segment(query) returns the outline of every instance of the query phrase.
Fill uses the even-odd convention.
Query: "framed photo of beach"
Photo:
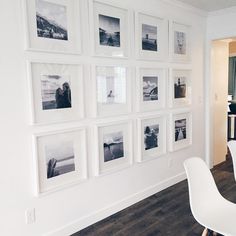
[[[138,111],[142,112],[153,111],[164,108],[166,103],[166,73],[165,69],[157,68],[149,68],[145,67],[147,68],[137,68],[137,93],[138,97],[137,102]]]
[[[166,120],[165,116],[157,115],[138,119],[138,144],[139,142],[138,149],[139,149],[138,160],[140,162],[148,160],[151,160],[165,154],[166,152]]]
[[[30,88],[31,92],[32,114],[32,124],[38,124],[53,123],[67,121],[71,121],[81,119],[84,117],[83,80],[82,67],[77,64],[67,64],[47,62],[40,62],[32,61],[28,63],[29,73]]]
[[[95,154],[96,155],[95,170],[95,175],[101,175],[114,172],[131,166],[133,161],[132,156],[132,121],[125,121],[121,122],[103,124],[99,124],[95,129],[96,134],[97,138],[97,150]]]
[[[191,104],[191,70],[181,69],[170,69],[169,78],[170,103],[170,107],[180,107],[187,106]]]
[[[92,41],[94,50],[94,54],[98,56],[108,56],[121,58],[129,55],[129,31],[128,10],[113,6],[97,1],[90,0],[90,9],[91,15],[90,19],[92,28],[91,29],[91,34],[93,39]]]
[[[168,42],[167,44],[166,40],[168,37],[168,23],[165,19],[145,14],[141,13],[136,13],[135,23],[136,43],[136,54],[138,58],[143,59],[160,60],[164,60],[168,54],[167,55],[168,49]]]
[[[72,130],[68,130],[55,132],[41,133],[36,134],[33,138],[34,144],[34,149],[36,181],[36,194],[37,196],[59,190],[62,188],[75,184],[84,180],[87,178],[86,148],[85,129],[74,129]]]
[[[81,38],[80,27],[80,5],[78,0],[71,0],[67,1],[61,0],[24,0],[25,6],[26,32],[27,30],[27,42],[26,49],[31,50],[63,53],[79,54],[81,51]]]

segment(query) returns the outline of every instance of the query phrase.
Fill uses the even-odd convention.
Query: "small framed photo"
[[[32,124],[52,123],[66,121],[70,121],[80,119],[84,117],[83,84],[82,67],[77,64],[66,64],[38,62],[34,62],[30,61],[28,65],[29,67],[29,71],[30,85],[32,101]]]
[[[153,111],[164,108],[165,107],[166,95],[166,73],[165,69],[155,68],[138,68],[137,71],[137,84],[138,92],[137,90],[138,98],[138,109],[140,112]]]
[[[109,5],[96,1],[90,0],[91,19],[92,25],[91,34],[95,40],[92,40],[93,44],[94,50],[95,55],[101,56],[122,57],[127,57],[129,53],[129,33],[128,14],[128,10]]]
[[[75,0],[66,1],[62,0],[25,0],[26,15],[27,45],[27,50],[32,50],[53,52],[64,53],[79,54],[81,51],[81,44],[80,23],[80,10],[79,1]]]
[[[126,121],[128,122],[113,123],[102,125],[98,125],[96,128],[96,134],[98,138],[98,142],[97,146],[98,148],[95,166],[96,171],[95,175],[103,175],[101,174],[111,173],[115,171],[121,170],[128,167],[132,164],[133,160],[132,153],[132,121]]]
[[[139,150],[138,161],[140,162],[153,159],[158,157],[166,153],[166,120],[165,116],[162,116],[158,115],[160,116],[153,116],[145,118],[140,118],[138,121],[138,134],[139,146],[138,144]]]
[[[187,106],[191,104],[191,70],[175,69],[171,69],[169,74],[170,76],[170,83],[169,81],[170,87],[169,85],[170,93],[170,106],[172,107],[176,107]]]
[[[170,25],[169,30],[170,28],[170,55],[173,61],[180,62],[188,62],[190,61],[191,53],[191,38],[190,31],[191,27],[187,25],[175,22],[171,22]]]
[[[131,99],[132,95],[131,86],[131,80],[130,71],[128,68],[121,66],[94,66],[93,69],[93,77],[95,88],[94,86],[95,104],[95,116],[111,116],[129,113],[131,110]]]
[[[138,58],[145,59],[158,60],[162,60],[166,57],[166,53],[168,49],[168,44],[166,43],[166,39],[168,36],[168,28],[167,21],[162,18],[157,17],[144,14],[140,13],[136,13],[136,31],[135,29],[136,35],[136,53]]]
[[[65,187],[69,185],[78,183],[86,179],[87,175],[86,150],[85,129],[78,129],[76,130],[69,130],[62,132],[41,133],[34,136],[35,163],[36,173],[36,195],[40,195],[55,191]]]
[[[171,146],[170,144],[171,151],[175,151],[180,149],[185,148],[191,145],[192,143],[192,115],[190,111],[185,111],[187,112],[183,112],[173,113],[171,117]]]

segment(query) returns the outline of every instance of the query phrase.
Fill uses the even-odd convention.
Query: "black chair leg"
[[[213,236],[213,231],[208,229],[208,231],[207,236]]]

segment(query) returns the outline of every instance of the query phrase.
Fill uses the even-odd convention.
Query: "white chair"
[[[231,154],[233,165],[234,174],[235,182],[236,180],[236,140],[232,140],[228,142],[228,146]]]
[[[236,204],[229,201],[222,197],[218,190],[212,175],[210,171],[207,166],[203,160],[197,157],[192,158],[188,159],[184,162],[184,166],[187,176],[189,191],[189,197],[191,210],[194,217],[200,224],[208,229],[226,236],[236,236]]]

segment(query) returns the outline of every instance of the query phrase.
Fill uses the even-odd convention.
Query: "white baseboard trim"
[[[98,211],[86,216],[76,220],[56,230],[43,234],[46,236],[66,236],[70,235],[99,221],[116,213],[117,212],[122,210],[144,199],[171,186],[187,178],[185,172],[183,172],[179,174],[163,181],[157,184],[147,188],[144,190],[134,194],[111,205]]]

